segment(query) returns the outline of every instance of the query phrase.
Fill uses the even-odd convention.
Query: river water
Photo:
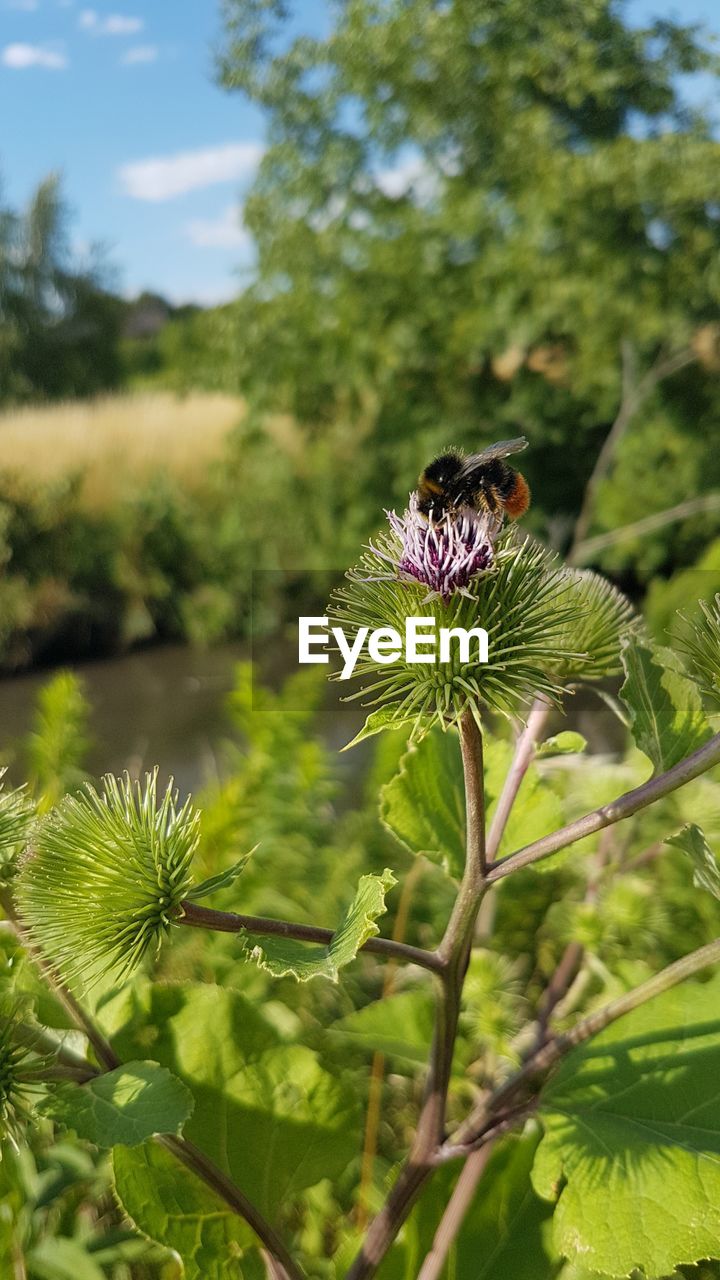
[[[121,656],[74,665],[72,669],[81,677],[92,708],[90,726],[93,743],[86,768],[93,775],[129,769],[133,776],[158,763],[164,776],[173,775],[181,791],[194,789],[218,771],[222,740],[231,735],[225,701],[233,683],[234,665],[248,654],[240,645],[226,645],[203,652],[179,645],[145,649]],[[12,780],[19,780],[23,770],[17,745],[31,727],[38,690],[53,676],[51,671],[43,670],[0,680],[0,761],[9,761]]]
[[[235,664],[251,656],[249,646],[237,643],[200,651],[182,645],[153,647],[120,656],[73,665],[72,669],[82,678],[91,707],[90,729],[93,742],[86,768],[92,776],[128,769],[134,777],[157,764],[164,778],[172,774],[181,792],[196,791],[202,784],[223,772],[223,743],[234,734],[227,710],[227,694],[232,690]],[[0,764],[8,764],[10,781],[23,781],[22,740],[31,728],[38,692],[54,672],[42,670],[0,680]],[[577,728],[586,736],[591,750],[604,752],[620,750],[624,735],[611,713],[593,694],[579,694],[570,701],[568,718],[557,717],[555,729]],[[318,723],[319,732],[331,748],[337,751],[358,732],[366,714],[358,704],[344,705],[339,698],[342,686],[329,682],[326,703]],[[284,675],[297,668],[296,654],[287,643],[269,642],[254,656],[271,686],[278,687]],[[369,753],[360,748],[339,758],[344,772],[352,776]]]

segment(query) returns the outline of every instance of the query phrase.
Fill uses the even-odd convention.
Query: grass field
[[[150,394],[120,395],[90,401],[43,407],[28,407],[0,414],[0,472],[10,473],[43,486],[80,471],[83,475],[82,497],[88,508],[105,509],[141,477],[158,470],[168,471],[191,486],[194,477],[202,474],[204,464],[220,454],[225,435],[243,416],[243,401],[228,395],[195,393],[182,398],[163,392]]]

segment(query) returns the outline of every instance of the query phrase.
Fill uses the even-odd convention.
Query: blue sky
[[[227,94],[213,84],[213,58],[222,38],[217,0],[5,0],[0,0],[0,191],[12,206],[22,205],[45,174],[59,170],[72,212],[71,239],[81,249],[96,242],[104,245],[119,288],[131,295],[147,287],[177,300],[210,303],[232,296],[251,268],[252,250],[239,224],[239,210],[263,145],[263,119],[238,93]],[[659,0],[630,0],[629,15],[639,23],[651,16],[678,17],[720,31],[720,0],[684,0],[682,7]],[[316,32],[326,22],[324,0],[302,0],[296,7],[296,25]],[[700,84],[693,92],[701,95],[708,87]]]

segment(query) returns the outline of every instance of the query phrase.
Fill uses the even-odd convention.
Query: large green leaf
[[[663,772],[697,749],[712,736],[712,729],[706,717],[698,687],[683,671],[677,658],[669,650],[657,649],[633,641],[623,646],[622,657],[625,677],[620,696],[629,710],[631,731],[636,744],[651,762],[655,773]]]
[[[705,984],[684,984],[647,1003],[568,1056],[542,1093],[540,1114],[546,1131],[535,1161],[533,1180],[538,1194],[557,1202],[553,1223],[557,1251],[588,1269],[621,1277],[639,1267],[648,1278],[667,1277],[678,1265],[718,1256],[720,1249],[720,1110],[717,1103],[720,1074],[720,974]]]
[[[465,815],[460,750],[457,733],[451,730],[445,733],[435,728],[419,742],[410,745],[394,778],[383,787],[381,794],[381,817],[386,826],[415,854],[421,854],[441,866],[456,879],[461,879],[464,863]]]
[[[255,1238],[249,1227],[209,1188],[158,1144],[148,1143],[140,1148],[117,1147],[113,1153],[113,1171],[116,1192],[127,1215],[141,1232],[179,1254],[183,1261],[186,1280],[242,1280],[243,1274],[240,1258],[243,1247],[252,1244]]]
[[[463,874],[465,829],[462,763],[457,734],[434,729],[418,744],[412,744],[402,759],[399,772],[383,789],[381,795],[381,815],[386,825],[413,853],[422,854],[441,866],[457,881]],[[499,856],[506,855],[562,825],[563,811],[561,801],[551,781],[532,764],[523,777],[500,845]],[[505,740],[484,734],[484,780],[488,830],[513,756],[513,746]],[[538,866],[551,871],[558,863],[556,858]]]
[[[156,1134],[178,1134],[193,1110],[193,1098],[189,1089],[167,1069],[153,1062],[133,1061],[81,1085],[63,1084],[54,1089],[41,1104],[40,1109],[57,1123],[76,1132],[78,1136],[102,1147],[112,1147],[118,1144],[133,1146]]]
[[[366,875],[361,877],[356,894],[329,944],[320,946],[307,944],[290,938],[272,937],[248,940],[245,945],[251,958],[274,975],[279,977],[290,975],[303,982],[316,977],[324,977],[337,982],[340,969],[351,962],[368,939],[379,934],[375,920],[386,911],[385,895],[397,881],[394,875],[387,867],[381,875]]]
[[[715,898],[720,899],[720,867],[716,858],[709,845],[701,828],[691,822],[674,835],[666,839],[664,843],[678,848],[688,856],[693,865],[695,884],[711,893]]]
[[[444,1280],[553,1280],[559,1267],[546,1253],[544,1228],[552,1209],[534,1193],[530,1176],[538,1141],[537,1133],[504,1142],[490,1159],[441,1274]],[[395,1246],[379,1273],[379,1280],[415,1280],[428,1252],[457,1178],[458,1169],[441,1170],[415,1207],[403,1234],[402,1243]]]
[[[153,1056],[191,1087],[196,1107],[183,1132],[230,1174],[261,1211],[274,1218],[279,1207],[322,1178],[338,1176],[356,1154],[361,1139],[357,1100],[351,1088],[322,1068],[315,1054],[304,1046],[282,1043],[278,1034],[239,992],[210,985],[147,985],[138,989],[132,999],[102,1013],[111,1024],[124,1017],[124,1024],[112,1039],[123,1059],[136,1055],[140,1046],[151,1045]]]
[[[332,1032],[345,1037],[349,1045],[354,1045],[369,1054],[379,1051],[399,1062],[410,1064],[413,1069],[426,1065],[434,1027],[434,999],[431,991],[423,988],[399,993],[373,1002],[335,1022],[332,1026]]]

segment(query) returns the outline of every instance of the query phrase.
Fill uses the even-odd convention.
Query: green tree
[[[529,468],[558,540],[570,526],[577,495],[612,424],[623,467],[612,488],[600,486],[599,526],[626,522],[619,511],[645,482],[649,511],[720,484],[719,463],[702,441],[717,413],[720,211],[716,198],[720,150],[702,113],[685,107],[678,88],[682,74],[718,70],[702,31],[662,20],[636,30],[614,0],[570,0],[529,5],[517,0],[346,0],[333,7],[333,28],[323,36],[292,35],[285,6],[275,0],[225,0],[227,39],[219,70],[221,83],[248,96],[268,114],[269,145],[244,214],[258,247],[258,280],[239,302],[244,382],[259,401],[321,424],[340,415],[375,433],[382,454],[375,468],[388,497],[404,494],[426,450],[461,436],[467,445],[520,424],[535,446]],[[662,563],[668,539],[659,534],[648,553],[653,567]],[[673,492],[646,479],[673,469]],[[701,526],[686,524],[688,548]]]
[[[53,175],[41,182],[23,214],[0,209],[0,402],[87,395],[117,385],[121,372],[118,349],[124,304],[105,288],[99,265],[84,266],[74,260],[66,238],[67,214],[57,176]]]

